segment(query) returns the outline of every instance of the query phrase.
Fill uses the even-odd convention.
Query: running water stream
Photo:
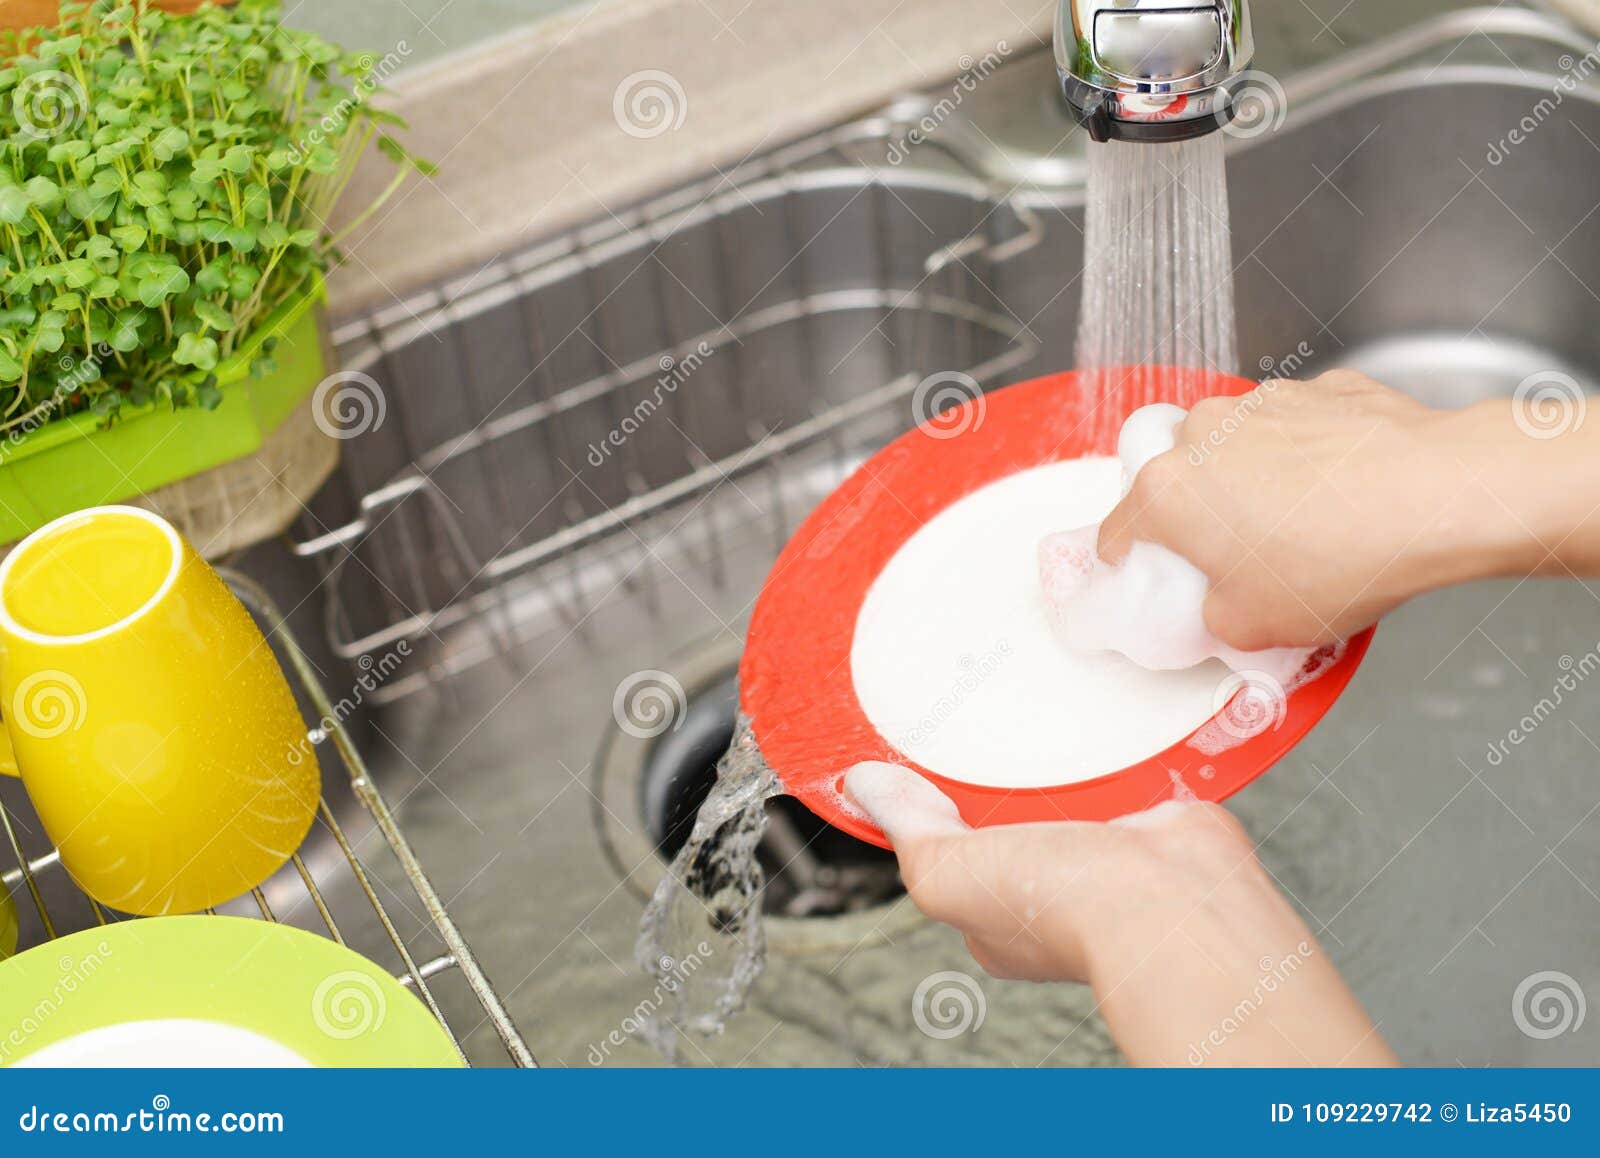
[[[1191,141],[1158,144],[1112,143],[1089,145],[1083,302],[1076,356],[1096,418],[1093,432],[1099,445],[1114,445],[1121,414],[1150,403],[1169,402],[1188,408],[1205,396],[1205,379],[1194,369],[1229,374],[1238,372],[1230,220],[1222,133],[1215,132]],[[1107,398],[1125,397],[1131,390],[1138,394],[1115,408],[1101,405]],[[1127,372],[1131,366],[1156,368],[1135,380]]]
[[[1233,374],[1237,368],[1228,202],[1221,133],[1191,142],[1153,145],[1090,145],[1083,307],[1077,354],[1094,402],[1136,389],[1135,407],[1162,400],[1189,407],[1203,395],[1203,378],[1193,368]],[[744,1004],[766,965],[766,940],[760,903],[766,878],[755,854],[767,827],[766,803],[781,791],[776,776],[760,755],[749,721],[741,718],[734,742],[718,766],[716,784],[698,814],[690,838],[674,859],[644,913],[635,949],[636,960],[656,987],[639,1005],[638,1033],[670,1062],[676,1062],[686,1035],[716,1036]],[[1105,416],[1107,441],[1114,443],[1121,409],[1095,406]],[[1163,369],[1132,384],[1118,368],[1158,365]]]
[[[635,949],[636,961],[656,985],[646,1016],[639,1019],[639,1034],[669,1062],[677,1062],[681,1032],[714,1037],[742,1007],[766,963],[766,939],[760,904],[766,878],[756,853],[767,826],[766,803],[781,791],[776,777],[759,752],[749,721],[741,716],[732,744],[718,765],[716,783],[698,813],[689,839],[673,860],[644,912]]]

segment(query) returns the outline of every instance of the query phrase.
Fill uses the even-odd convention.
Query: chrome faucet
[[[1060,0],[1055,31],[1055,55],[1065,98],[1094,141],[1179,141],[1201,136],[1226,124],[1234,114],[1230,84],[1242,75],[1254,53],[1248,0]]]

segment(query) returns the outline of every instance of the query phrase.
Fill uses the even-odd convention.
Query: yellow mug
[[[195,912],[242,895],[272,875],[297,849],[314,819],[320,788],[316,761],[303,759],[307,728],[273,654],[251,617],[219,577],[164,519],[140,508],[103,506],[60,518],[28,536],[0,564],[0,741],[0,771],[19,773],[47,834],[79,887],[106,907],[143,916]]]

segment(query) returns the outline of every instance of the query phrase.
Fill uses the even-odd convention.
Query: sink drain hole
[[[792,797],[778,796],[767,805],[769,826],[756,853],[767,878],[762,908],[768,915],[794,918],[839,916],[881,905],[904,894],[894,854],[861,841],[819,819]],[[692,694],[680,727],[661,736],[650,749],[641,774],[640,802],[649,836],[662,860],[670,862],[686,843],[698,813],[715,783],[717,763],[733,740],[737,723],[738,697],[736,675],[729,673]],[[712,895],[721,882],[692,876],[687,883],[700,896]],[[697,863],[693,872],[713,872],[708,863]]]

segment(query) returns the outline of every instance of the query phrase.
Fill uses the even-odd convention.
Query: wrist
[[[1223,919],[1186,919],[1151,943],[1123,945],[1123,952],[1092,962],[1090,982],[1113,1037],[1131,1065],[1382,1065],[1394,1062],[1372,1022],[1315,940],[1286,906],[1258,905]]]
[[[1426,459],[1418,468],[1430,482],[1430,492],[1424,500],[1436,514],[1426,521],[1417,539],[1418,547],[1406,597],[1458,583],[1535,574],[1551,564],[1551,549],[1562,537],[1560,508],[1553,498],[1549,465],[1540,459],[1540,443],[1520,431],[1510,400],[1492,400],[1459,410],[1433,413],[1427,421],[1423,437]]]

